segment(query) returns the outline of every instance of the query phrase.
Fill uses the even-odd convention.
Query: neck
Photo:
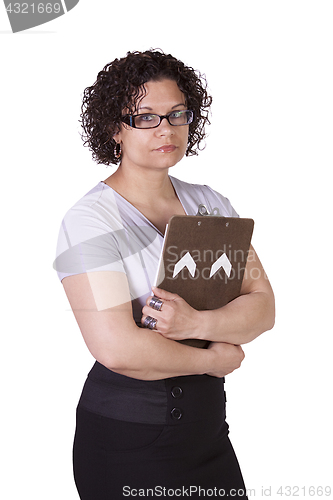
[[[105,180],[106,183],[126,199],[132,203],[148,206],[154,206],[159,201],[163,201],[175,197],[175,193],[168,175],[168,169],[158,170],[154,171],[150,170],[137,172],[132,169],[128,170],[122,165],[120,165],[115,173]]]

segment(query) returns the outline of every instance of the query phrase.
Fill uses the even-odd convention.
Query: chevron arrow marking
[[[196,268],[196,264],[194,260],[189,252],[187,252],[175,265],[173,274],[173,278],[185,267],[187,267],[190,274],[191,274],[193,278],[195,273]]]
[[[214,262],[211,268],[210,275],[211,278],[222,266],[224,270],[228,277],[230,277],[230,276],[232,265],[226,254],[225,253]]]

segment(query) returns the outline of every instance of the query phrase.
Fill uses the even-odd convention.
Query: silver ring
[[[144,321],[143,326],[147,328],[152,330],[156,327],[157,321],[158,320],[150,316],[147,316],[145,320]]]
[[[160,311],[163,304],[162,300],[155,296],[153,296],[150,301],[149,304],[149,306],[155,310]]]

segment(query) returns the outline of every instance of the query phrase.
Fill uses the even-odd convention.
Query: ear
[[[115,128],[117,128],[111,125],[110,124],[108,132],[109,132],[110,136],[111,135],[113,140],[118,144],[122,143],[121,142],[121,127],[118,131],[114,132]]]
[[[121,130],[119,131],[114,134],[113,135],[113,139],[116,143],[121,145],[122,141],[122,134]]]

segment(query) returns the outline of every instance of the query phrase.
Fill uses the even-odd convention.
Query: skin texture
[[[182,375],[202,374],[206,373],[221,378],[239,367],[245,356],[240,345],[249,342],[273,326],[275,313],[273,292],[258,257],[252,248],[252,257],[248,262],[240,297],[220,309],[212,311],[196,311],[177,295],[157,289],[153,292],[164,301],[161,311],[156,311],[147,305],[142,310],[142,322],[148,314],[158,319],[157,329],[153,331],[138,327],[133,321],[131,304],[126,276],[122,273],[105,271],[71,276],[63,279],[63,285],[88,349],[97,360],[113,371],[138,379],[153,380]],[[117,171],[104,181],[132,204],[163,233],[166,224],[173,214],[183,215],[184,211],[168,177],[169,169],[181,160],[187,150],[188,126],[172,127],[165,118],[157,128],[144,130],[132,128],[123,124],[114,138],[122,147],[122,160]],[[139,113],[149,112],[165,115],[175,109],[187,109],[184,95],[172,79],[145,83],[147,93],[140,103]],[[210,349],[197,349],[174,341],[186,338],[199,338],[211,340]],[[250,273],[254,267],[260,272]]]

